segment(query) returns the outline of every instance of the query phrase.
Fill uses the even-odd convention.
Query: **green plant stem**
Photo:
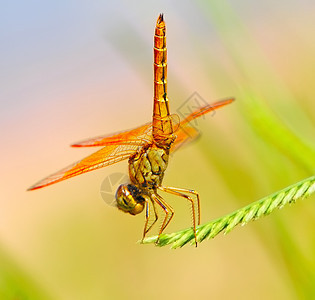
[[[283,189],[275,193],[250,204],[229,214],[197,227],[197,240],[200,244],[206,238],[210,239],[213,238],[224,230],[224,234],[228,233],[239,224],[245,225],[250,221],[258,219],[269,214],[278,208],[281,208],[287,204],[296,202],[296,200],[305,198],[315,192],[315,176],[312,176]],[[163,246],[171,244],[173,249],[183,246],[189,242],[194,245],[194,233],[192,228],[188,228],[174,233],[160,235],[158,246]],[[155,243],[157,239],[157,235],[143,239],[143,244]]]

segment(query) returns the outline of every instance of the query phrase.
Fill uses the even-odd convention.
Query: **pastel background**
[[[1,130],[0,233],[0,299],[173,299],[298,299],[315,297],[315,211],[314,196],[230,233],[202,243],[196,248],[187,246],[179,250],[136,244],[142,234],[145,216],[130,217],[105,204],[100,195],[100,186],[105,178],[116,172],[127,173],[127,163],[123,162],[34,192],[26,192],[27,188],[42,178],[91,153],[94,149],[75,149],[67,146],[82,139],[135,127],[150,120],[152,113],[152,58],[153,31],[158,14],[164,12],[166,21],[169,65],[169,96],[173,113],[195,92],[208,102],[232,96],[238,100],[234,103],[197,123],[202,138],[173,155],[164,181],[165,185],[197,189],[201,196],[202,222],[213,219],[314,174],[314,139],[315,1],[296,1],[131,1],[13,1],[2,2],[0,13],[0,126]],[[190,226],[191,218],[188,205],[183,201],[169,197],[168,201],[177,213],[167,232]]]

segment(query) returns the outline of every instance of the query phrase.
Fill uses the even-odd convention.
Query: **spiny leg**
[[[173,192],[178,192],[182,195],[178,195],[185,198],[189,197],[190,199],[189,201],[193,200],[192,201],[194,204],[194,199],[193,199],[182,193],[189,193],[195,195],[197,199],[197,225],[200,225],[200,198],[198,192],[197,192],[194,190],[179,188],[169,187],[165,187],[159,186],[158,188],[166,192],[172,193]]]
[[[162,225],[159,231],[158,237],[156,241],[155,240],[155,244],[158,244],[160,236],[171,220],[173,218],[174,212],[173,208],[165,202],[161,196],[155,193],[156,194],[152,194],[152,199],[163,209],[165,213],[165,217]]]
[[[158,204],[161,205],[162,209],[165,211],[166,215],[162,225],[160,229],[159,235],[163,232],[166,227],[167,227],[174,215],[174,209],[167,203],[166,202],[160,195],[156,194],[155,196],[157,197],[159,201]]]
[[[195,204],[195,200],[189,196],[183,193],[189,193],[195,195],[197,199],[197,221],[198,221],[197,225],[200,225],[200,200],[199,195],[196,191],[192,190],[179,188],[169,187],[164,187],[160,186],[157,188],[165,192],[166,192],[185,198],[191,202],[193,215],[193,227],[195,239],[196,248],[197,246],[196,226],[196,219]]]
[[[146,219],[144,229],[142,241],[144,241],[143,240],[148,232],[149,232],[158,219],[158,215],[156,210],[155,203],[152,199],[150,199],[152,204],[154,213],[154,217],[155,217],[153,222],[148,227],[148,223],[150,218],[151,211],[150,210],[150,205],[149,201],[146,201]]]

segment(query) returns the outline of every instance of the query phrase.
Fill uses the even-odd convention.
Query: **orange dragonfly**
[[[165,213],[162,225],[159,230],[158,237],[161,235],[173,217],[175,210],[158,194],[158,190],[185,198],[191,202],[193,218],[193,228],[195,235],[195,242],[197,246],[196,226],[200,224],[200,202],[199,195],[195,190],[162,186],[163,176],[167,167],[170,153],[178,148],[185,142],[198,136],[198,131],[189,124],[192,120],[232,102],[233,98],[223,100],[201,107],[179,123],[179,116],[170,114],[169,103],[167,96],[167,60],[166,37],[166,28],[163,14],[160,14],[157,20],[154,38],[154,89],[153,118],[152,122],[131,130],[111,135],[102,136],[86,140],[72,145],[74,147],[83,147],[104,146],[100,150],[60,171],[51,175],[32,186],[27,190],[36,190],[81,174],[110,165],[128,159],[130,183],[119,185],[116,194],[116,206],[121,210],[132,215],[137,215],[145,209],[145,224],[143,234],[143,239],[158,219],[158,211],[156,206],[160,207]]]

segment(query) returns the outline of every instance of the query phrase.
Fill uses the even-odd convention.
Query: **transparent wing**
[[[84,147],[103,146],[117,144],[131,144],[140,146],[151,141],[152,131],[152,123],[148,123],[134,129],[121,132],[114,134],[101,136],[85,140],[71,145],[73,147]]]
[[[97,169],[119,162],[126,159],[135,154],[139,146],[137,145],[110,145],[105,147],[85,158],[45,178],[28,189],[29,190],[34,190],[62,181],[81,174]]]
[[[228,99],[224,99],[208,105],[202,107],[192,113],[182,121],[181,120],[179,128],[176,134],[176,139],[172,146],[171,151],[175,151],[183,145],[192,141],[197,138],[199,134],[198,130],[194,127],[189,125],[190,122],[195,119],[205,114],[213,111],[217,109],[233,102],[235,98],[230,98]]]
[[[183,126],[187,124],[193,120],[205,114],[213,111],[228,104],[232,103],[235,99],[234,98],[231,98],[227,99],[221,100],[211,104],[209,104],[200,108],[194,112],[192,113],[187,117],[180,123],[180,126]]]
[[[143,125],[134,129],[120,132],[115,134],[105,135],[93,138],[87,139],[71,145],[73,147],[88,147],[124,144],[131,144],[140,146],[145,144],[151,142],[152,138],[152,122]],[[200,108],[191,114],[178,124],[177,115],[171,115],[169,118],[168,116],[171,129],[163,130],[169,134],[173,132],[177,132],[178,127],[183,128],[190,122],[195,119],[205,114],[215,110],[230,103],[234,101],[234,98],[230,98],[213,103]],[[185,133],[181,133],[181,138],[184,138]],[[188,131],[192,133],[193,129],[189,128]],[[165,124],[167,122],[163,119]]]
[[[35,190],[70,178],[81,174],[119,162],[126,159],[135,154],[139,147],[152,142],[152,123],[148,123],[132,130],[122,132],[108,136],[103,136],[83,141],[72,145],[75,147],[106,146],[98,151],[58,172],[51,175],[29,188],[28,190]],[[180,123],[178,129],[175,121],[172,121],[173,130],[177,137],[171,149],[173,151],[177,149],[185,143],[195,139],[199,134],[196,128],[189,125],[192,120],[214,110],[230,103],[235,99],[222,100],[202,107],[191,114]]]
[[[174,142],[171,147],[171,152],[173,152],[175,151],[184,145],[184,144],[189,143],[195,139],[199,136],[199,131],[195,128],[191,126],[182,126],[184,127],[180,127],[176,133],[176,138]]]

